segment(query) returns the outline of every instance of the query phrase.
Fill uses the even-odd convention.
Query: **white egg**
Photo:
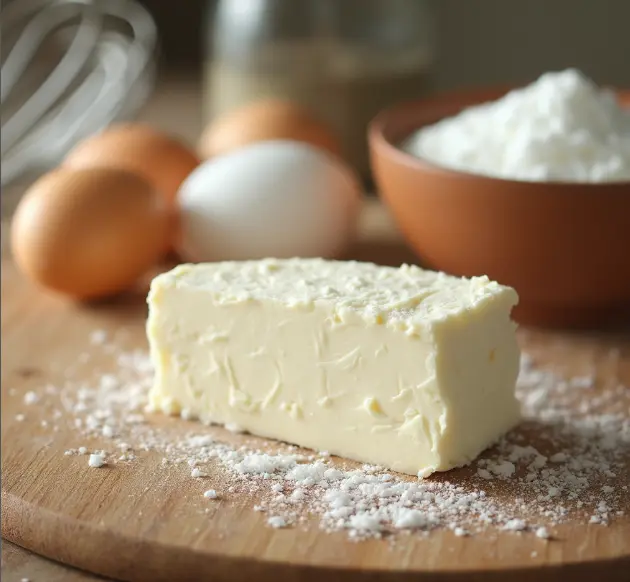
[[[195,169],[181,186],[178,196],[181,212],[181,234],[178,250],[184,259],[191,261],[239,260],[264,258],[311,257],[333,258],[343,252],[353,237],[361,198],[355,174],[342,162],[321,150],[301,142],[279,140],[257,143],[207,161]]]

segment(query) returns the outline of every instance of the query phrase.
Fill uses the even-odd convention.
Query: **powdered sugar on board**
[[[250,502],[252,510],[266,512],[266,523],[273,528],[298,527],[314,516],[325,531],[346,530],[353,540],[411,531],[427,536],[434,529],[449,528],[457,536],[472,535],[490,529],[509,535],[533,535],[544,540],[555,538],[554,527],[573,518],[585,523],[606,525],[623,515],[630,505],[630,493],[627,482],[630,466],[630,390],[622,386],[598,386],[590,376],[565,378],[535,366],[531,358],[524,355],[517,392],[524,408],[525,422],[470,466],[420,480],[298,448],[179,419],[165,422],[163,416],[146,413],[146,396],[152,380],[152,368],[145,350],[123,350],[124,341],[96,330],[86,342],[90,346],[67,373],[64,385],[35,387],[24,409],[61,403],[63,407],[51,409],[47,426],[53,432],[66,422],[76,431],[77,447],[64,452],[66,456],[91,454],[99,456],[96,466],[126,463],[140,471],[144,470],[139,458],[151,452],[161,454],[163,466],[181,466],[182,478],[198,482],[199,496],[214,499],[220,489],[220,500],[240,499]],[[91,379],[86,385],[75,380],[86,377],[88,371]],[[208,480],[218,489],[208,489]],[[97,438],[100,446],[89,446]]]

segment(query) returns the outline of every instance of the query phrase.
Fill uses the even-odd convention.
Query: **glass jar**
[[[320,118],[330,124],[340,138],[346,158],[366,180],[370,176],[366,131],[367,124],[378,111],[394,102],[419,97],[425,92],[434,59],[434,29],[430,0],[214,0],[208,10],[206,55],[204,77],[204,118],[207,122],[231,109],[261,98],[278,97],[291,99],[309,108]]]

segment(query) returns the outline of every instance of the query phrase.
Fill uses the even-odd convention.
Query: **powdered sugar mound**
[[[459,114],[418,130],[402,146],[411,154],[454,169],[511,179],[535,181],[604,182],[630,180],[630,111],[618,104],[613,93],[601,89],[574,68],[563,71],[547,73],[528,86],[512,91],[500,99],[467,108]]]
[[[163,465],[182,465],[182,477],[199,483],[200,494],[212,499],[219,489],[222,499],[247,498],[254,510],[266,512],[269,527],[298,526],[315,515],[324,531],[346,531],[351,539],[388,536],[403,531],[426,535],[437,528],[448,529],[458,536],[471,535],[491,527],[508,535],[527,533],[545,539],[554,538],[554,527],[573,516],[585,523],[605,525],[623,514],[630,502],[627,480],[630,460],[630,390],[620,386],[599,388],[589,375],[567,380],[533,365],[532,359],[524,355],[517,391],[524,413],[524,423],[468,467],[422,479],[385,472],[384,468],[354,463],[254,437],[230,434],[223,429],[147,413],[146,398],[153,376],[148,354],[143,351],[121,351],[115,343],[99,336],[85,362],[109,355],[114,372],[103,373],[88,385],[78,386],[70,374],[60,393],[68,421],[76,428],[78,444],[90,436],[108,440],[123,453],[117,460],[109,454],[107,463],[130,462],[150,451],[161,455]],[[69,456],[88,451],[83,447],[65,452]],[[208,489],[204,477],[217,489]],[[44,388],[38,396],[48,394]]]

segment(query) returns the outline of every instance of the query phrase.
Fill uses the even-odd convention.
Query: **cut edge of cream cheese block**
[[[213,424],[235,425],[244,431],[421,477],[468,463],[519,422],[520,412],[515,393],[520,354],[510,313],[519,298],[514,290],[483,277],[464,279],[405,265],[397,269],[368,263],[301,259],[184,264],[156,277],[150,286],[147,331],[156,376],[149,397],[152,408]]]

